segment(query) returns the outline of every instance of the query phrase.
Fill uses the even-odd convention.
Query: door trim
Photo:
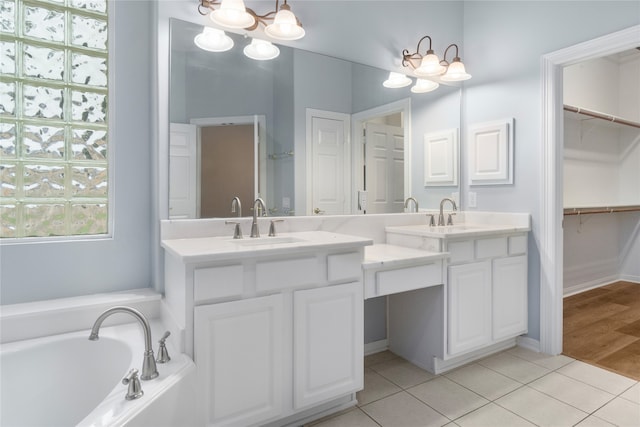
[[[564,66],[634,48],[639,44],[640,25],[635,26],[541,56],[542,118],[542,145],[542,166],[540,188],[540,204],[541,210],[539,236],[540,258],[540,351],[554,355],[561,353],[563,334],[562,328],[563,316],[563,232],[562,228],[563,214],[563,95],[562,71]]]
[[[400,112],[403,112],[404,152],[405,159],[404,166],[404,199],[412,195],[411,180],[411,98],[404,99],[363,111],[352,115],[352,124],[351,128],[352,140],[359,142],[352,145],[352,194],[364,187],[364,178],[361,172],[364,165],[364,146],[360,143],[362,140],[362,130],[363,123],[370,119]],[[352,213],[357,213],[357,197],[352,197]]]

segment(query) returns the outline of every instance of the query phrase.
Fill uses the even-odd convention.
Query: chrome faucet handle
[[[240,226],[240,222],[236,221],[225,221],[225,224],[235,224],[235,226],[233,238],[236,239],[242,239],[243,237],[242,232]]]
[[[454,225],[453,222],[452,217],[457,214],[454,212],[448,214],[447,225]]]
[[[427,214],[427,217],[430,217],[429,222],[429,226],[433,227],[434,225],[435,227],[435,215],[433,214]]]
[[[140,381],[138,375],[139,371],[133,367],[127,375],[122,380],[122,385],[128,385],[128,389],[127,393],[125,397],[126,400],[133,400],[142,397],[144,393],[142,389]]]
[[[168,353],[165,342],[168,337],[169,337],[170,333],[169,331],[166,331],[163,335],[161,339],[158,341],[160,345],[158,351],[156,361],[158,363],[166,363],[170,361],[171,359]]]
[[[275,237],[276,235],[276,230],[275,223],[278,222],[282,222],[285,220],[281,219],[273,219],[275,220],[271,220],[270,224],[269,233],[268,235],[271,237]]]

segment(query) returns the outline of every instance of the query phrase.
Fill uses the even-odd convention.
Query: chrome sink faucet
[[[231,205],[231,210],[232,214],[237,212],[237,217],[242,217],[242,210],[241,203],[239,197],[235,196],[232,200]]]
[[[102,323],[109,316],[116,313],[126,313],[132,315],[140,323],[143,328],[145,344],[145,350],[143,359],[142,374],[140,378],[143,380],[149,380],[158,377],[158,373],[152,347],[151,331],[149,323],[141,312],[133,308],[125,306],[115,306],[103,312],[96,320],[92,328],[90,335],[89,340],[95,341],[99,339],[98,333]]]
[[[414,201],[413,202],[415,206],[415,211],[413,212],[418,212],[419,210],[418,204],[417,200],[413,197],[409,197],[405,200],[404,207],[406,209],[407,209],[410,201]]]
[[[443,211],[443,206],[446,201],[448,201],[451,203],[453,211],[457,211],[457,206],[454,200],[450,198],[443,198],[440,203],[439,215],[438,220],[438,226],[444,226],[445,224],[444,216]],[[451,225],[453,224],[449,224],[447,225]]]
[[[266,207],[263,200],[261,198],[257,198],[254,202],[253,207],[253,216],[251,232],[250,237],[254,238],[256,237],[260,237],[260,234],[257,221],[257,215],[266,216]],[[259,209],[261,210],[261,214],[257,214]]]

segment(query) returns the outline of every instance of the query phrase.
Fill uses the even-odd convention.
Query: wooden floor
[[[563,354],[606,369],[640,381],[640,284],[622,281],[564,298],[564,309]]]

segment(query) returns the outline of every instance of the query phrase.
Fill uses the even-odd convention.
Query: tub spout
[[[89,338],[90,340],[94,341],[99,339],[98,333],[102,323],[109,316],[116,313],[127,313],[133,316],[141,325],[143,329],[145,342],[145,350],[143,359],[142,374],[140,378],[143,380],[149,380],[157,377],[158,373],[152,347],[151,331],[149,323],[141,312],[133,308],[125,306],[115,306],[103,312],[96,320],[92,328]]]

